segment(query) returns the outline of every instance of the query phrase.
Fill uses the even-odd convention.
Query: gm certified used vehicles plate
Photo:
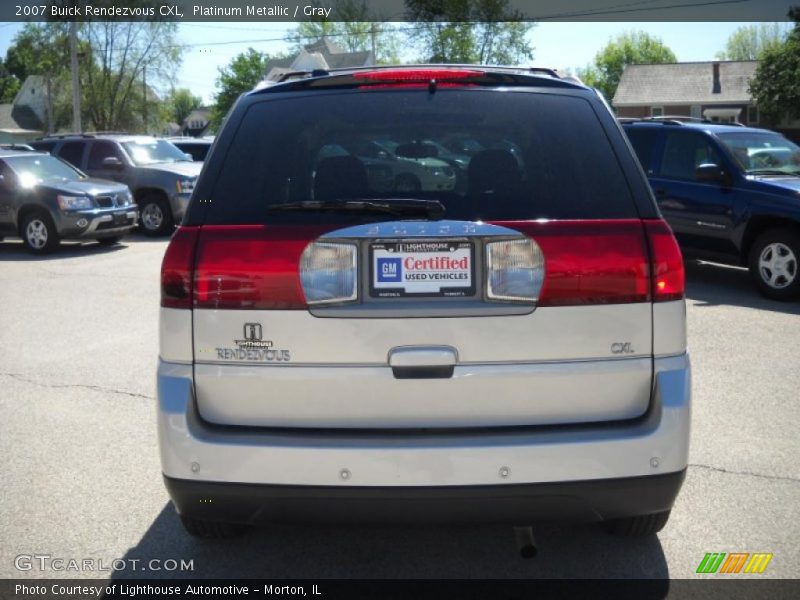
[[[645,178],[611,112],[595,91],[537,70],[425,66],[363,69],[303,75],[241,97],[230,113],[202,173],[184,221],[168,247],[162,267],[158,418],[162,465],[167,488],[188,532],[206,537],[232,534],[242,525],[288,520],[503,521],[517,524],[556,516],[605,522],[615,531],[647,534],[663,528],[683,480],[689,441],[690,369],[686,351],[683,264],[675,239],[659,214]],[[390,170],[375,178],[373,163],[349,150],[377,141],[432,160],[455,139],[470,140],[475,152],[461,155],[464,185],[412,190]]]

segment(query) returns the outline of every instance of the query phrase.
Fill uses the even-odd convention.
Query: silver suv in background
[[[646,535],[659,531],[667,521],[687,468],[690,420],[690,366],[686,343],[683,261],[675,239],[659,213],[645,177],[610,109],[595,91],[542,70],[427,65],[309,73],[244,95],[231,111],[206,162],[184,222],[172,238],[162,262],[157,414],[162,468],[168,492],[188,532],[208,538],[236,533],[245,525],[289,521],[505,522],[518,525],[559,517],[604,522],[613,533]],[[369,162],[357,153],[329,153],[331,145],[347,148],[387,139],[410,147],[473,139],[476,152],[464,156],[465,186],[401,190],[377,185]]]
[[[31,145],[38,150],[47,151],[94,177],[113,180],[126,184],[132,192],[140,213],[140,228],[146,235],[157,236],[170,234],[183,217],[202,164],[193,162],[191,156],[184,153],[167,140],[149,136],[122,134],[98,134],[73,134],[50,136],[33,141]]]

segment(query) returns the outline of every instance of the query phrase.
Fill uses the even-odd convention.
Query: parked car
[[[121,134],[99,134],[92,134],[48,136],[30,143],[35,149],[47,151],[65,160],[90,175],[125,183],[131,190],[140,212],[140,227],[145,234],[153,236],[168,235],[183,217],[197,177],[202,166],[167,140],[148,136]]]
[[[0,150],[6,150],[29,151],[34,151],[35,149],[31,146],[27,144],[21,143],[2,143],[0,146]]]
[[[213,142],[213,136],[199,138],[193,137],[172,137],[166,138],[183,152],[189,154],[195,162],[204,162]]]
[[[647,182],[613,114],[594,91],[551,74],[493,67],[426,66],[314,72],[245,94],[230,112],[199,178],[187,215],[171,240],[162,262],[157,414],[161,461],[166,487],[188,533],[212,538],[238,533],[243,525],[290,521],[445,521],[527,523],[544,517],[602,521],[616,534],[652,534],[665,526],[687,467],[690,406],[690,366],[686,348],[683,262],[676,241],[657,210]],[[334,148],[389,139],[442,140],[457,134],[484,147],[470,158],[465,190],[375,189],[361,153],[336,153]],[[482,146],[500,138],[508,147]]]
[[[0,236],[21,237],[27,250],[39,254],[55,251],[62,239],[95,239],[102,244],[115,244],[136,225],[138,213],[128,188],[118,183],[90,178],[63,161],[44,153],[28,151],[0,150]]]
[[[685,255],[689,257],[748,267],[758,290],[768,298],[786,300],[800,296],[800,275],[797,270],[800,259],[800,147],[778,133],[762,129],[700,122],[662,121],[624,121],[623,126],[646,172],[661,211],[673,230]]]

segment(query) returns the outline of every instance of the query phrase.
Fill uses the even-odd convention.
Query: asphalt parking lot
[[[141,572],[128,567],[121,576],[270,577],[313,578],[401,577],[483,577],[692,577],[705,552],[770,552],[775,555],[762,577],[800,578],[800,434],[800,302],[784,304],[760,298],[743,270],[704,264],[688,264],[688,313],[690,349],[694,367],[694,407],[690,469],[670,522],[659,536],[639,541],[611,538],[595,527],[550,525],[535,529],[541,552],[534,560],[519,559],[510,527],[411,528],[281,527],[259,530],[235,541],[204,543],[187,537],[174,514],[161,481],[155,428],[154,389],[157,353],[158,273],[166,242],[133,236],[117,247],[68,244],[57,255],[41,258],[28,256],[16,240],[0,244],[0,577],[106,577],[108,573],[87,572],[17,571],[14,558],[23,553],[82,559],[193,559],[194,572]]]

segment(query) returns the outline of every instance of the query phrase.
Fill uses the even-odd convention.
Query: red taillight
[[[544,256],[545,278],[538,306],[556,306],[647,302],[650,298],[650,289],[647,244],[641,222],[637,220],[547,221],[524,223],[515,222],[497,223],[520,231],[533,238],[540,247]]]
[[[653,286],[652,295],[655,302],[683,299],[685,291],[685,280],[684,265],[681,252],[673,234],[668,225],[662,220],[645,220],[644,224],[650,246],[651,262],[652,260]]]
[[[223,309],[298,309],[307,308],[299,274],[300,258],[308,243],[328,229],[302,226],[274,226],[248,225],[244,226],[204,226],[199,240],[195,273],[194,306],[198,308]]]
[[[369,83],[386,84],[394,83],[401,84],[426,84],[433,80],[443,83],[461,81],[485,75],[484,71],[469,69],[452,69],[441,68],[437,69],[388,69],[353,73],[352,78],[357,81],[362,80]]]
[[[161,306],[173,308],[192,308],[192,273],[194,258],[194,253],[199,227],[179,227],[175,232],[168,246],[163,259],[161,269]]]

